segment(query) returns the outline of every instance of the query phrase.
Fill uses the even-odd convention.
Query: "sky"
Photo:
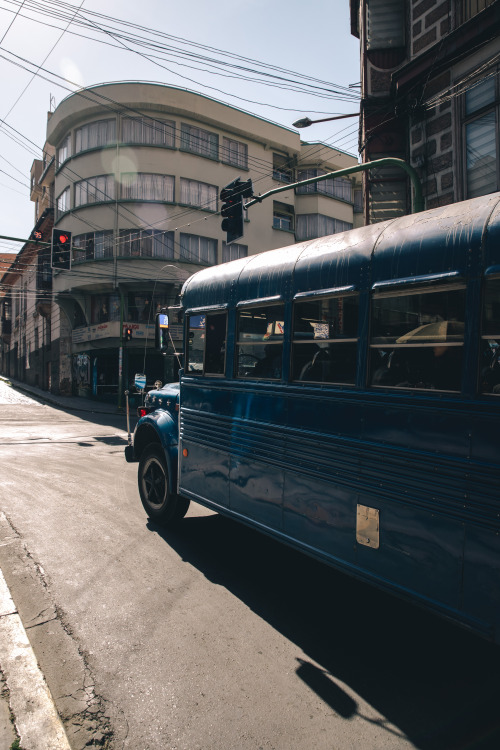
[[[0,79],[2,83],[0,109],[0,235],[27,239],[34,226],[34,206],[29,197],[30,169],[34,158],[41,158],[45,138],[47,114],[78,87],[113,81],[137,80],[158,82],[192,90],[288,127],[299,118],[319,119],[359,111],[359,41],[350,34],[349,0],[268,0],[239,1],[235,0],[193,0],[178,2],[170,0],[79,0],[0,0]],[[303,141],[321,141],[357,156],[357,117],[333,122],[319,123],[301,131]],[[23,245],[0,239],[0,252],[17,252]],[[248,59],[235,61],[227,51]],[[266,80],[267,86],[247,78]],[[226,65],[237,62],[238,68]]]

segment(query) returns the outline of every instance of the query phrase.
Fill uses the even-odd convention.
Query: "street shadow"
[[[53,409],[61,412],[71,417],[77,417],[91,424],[98,426],[105,426],[116,429],[127,431],[127,424],[125,411],[122,413],[94,412],[82,409],[78,410],[60,406],[50,405]],[[130,430],[132,434],[138,419],[135,410],[130,415]]]
[[[114,446],[123,446],[127,445],[127,439],[119,436],[94,436],[93,438],[95,441],[103,443],[107,445]]]
[[[500,652],[498,648],[441,618],[343,574],[251,529],[222,516],[212,515],[203,517],[187,517],[172,530],[164,530],[150,521],[148,528],[162,537],[186,562],[200,570],[210,581],[223,586],[299,648],[315,663],[305,660],[298,661],[296,675],[332,709],[346,720],[363,714],[358,704],[337,682],[342,682],[386,718],[375,721],[389,732],[404,735],[421,750],[498,750],[500,746],[500,712],[498,706],[500,682]]]

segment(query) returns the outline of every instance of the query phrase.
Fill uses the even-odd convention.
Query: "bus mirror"
[[[165,354],[168,352],[170,346],[169,325],[169,319],[167,314],[163,313],[159,313],[156,315],[155,326],[155,348]]]

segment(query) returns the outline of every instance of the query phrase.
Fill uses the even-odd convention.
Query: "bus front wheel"
[[[170,524],[183,518],[189,507],[189,500],[169,491],[168,480],[168,471],[163,451],[160,445],[152,443],[145,447],[140,460],[138,474],[138,484],[141,501],[146,512],[151,519],[163,524]]]

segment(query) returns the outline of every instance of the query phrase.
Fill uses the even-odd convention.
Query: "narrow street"
[[[342,575],[255,532],[194,505],[176,531],[163,531],[147,521],[137,494],[137,466],[127,464],[123,457],[125,419],[120,416],[70,413],[33,401],[2,384],[0,390],[1,415],[0,564],[74,749],[93,741],[109,748],[134,750],[347,750],[351,748],[446,750],[499,748],[498,692],[500,685],[500,656],[496,648],[444,621]]]

